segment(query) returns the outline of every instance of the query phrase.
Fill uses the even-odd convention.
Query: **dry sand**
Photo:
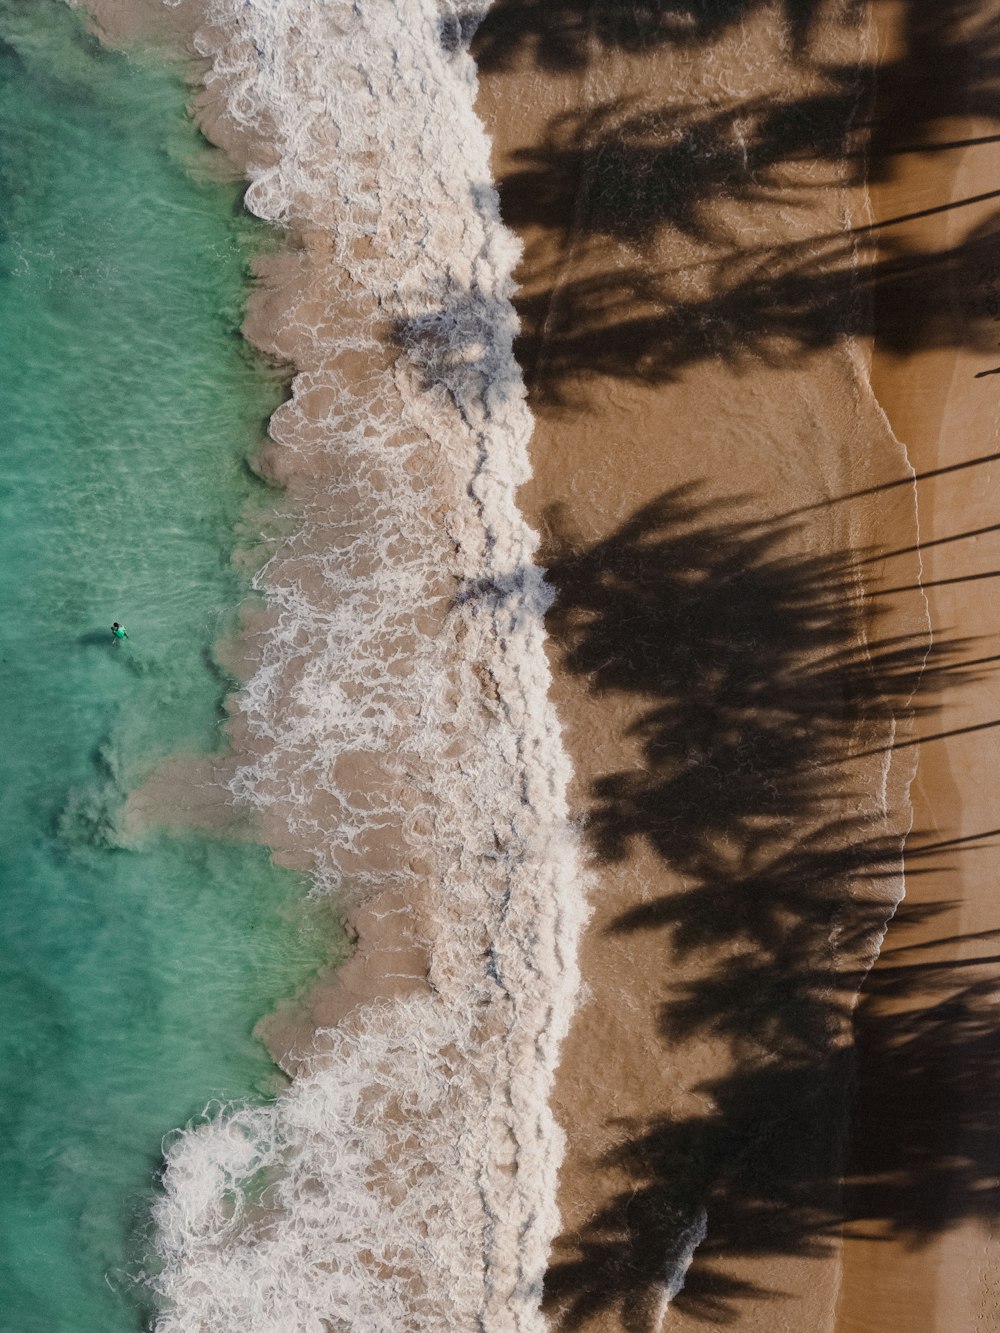
[[[907,851],[907,902],[890,930],[860,1006],[861,1092],[853,1175],[868,1183],[866,1213],[848,1227],[839,1329],[847,1333],[992,1330],[1000,1320],[997,1268],[1000,1189],[1000,1048],[995,1017],[1000,988],[1000,908],[996,895],[1000,694],[996,674],[1000,617],[997,608],[998,380],[988,373],[1000,362],[1000,239],[996,199],[964,200],[996,192],[1000,158],[995,70],[998,10],[993,4],[965,9],[950,5],[921,19],[900,5],[879,10],[882,62],[905,71],[905,79],[884,79],[881,116],[920,151],[897,154],[872,196],[878,218],[917,217],[885,229],[884,255],[930,256],[921,288],[886,309],[887,336],[878,340],[872,378],[876,392],[916,471],[923,582],[935,633],[969,638],[964,656],[978,679],[928,695],[929,710],[919,721],[918,771],[913,788],[914,832]],[[938,304],[936,333],[927,337],[929,296]],[[921,846],[941,840],[952,844],[935,855],[923,856]],[[899,348],[896,331],[907,324],[915,335]],[[885,577],[896,583],[895,560],[888,560]]]
[[[703,1238],[664,1325],[679,1330],[722,1321],[743,1329],[971,1329],[996,1325],[997,1307],[985,1249],[995,1197],[994,1057],[985,1014],[996,968],[930,970],[925,994],[896,973],[901,965],[995,953],[991,938],[958,938],[994,927],[988,841],[934,851],[933,844],[993,829],[994,730],[916,746],[906,710],[927,646],[924,598],[917,581],[991,570],[990,536],[917,552],[918,542],[990,525],[990,464],[918,483],[919,529],[906,453],[918,473],[994,450],[992,380],[976,380],[1000,287],[985,243],[964,261],[924,262],[923,250],[957,242],[992,213],[990,201],[907,230],[912,257],[892,248],[902,229],[870,228],[858,170],[868,149],[880,182],[872,203],[876,220],[989,190],[993,144],[961,156],[912,153],[915,143],[995,131],[989,115],[962,120],[966,72],[957,7],[879,9],[883,96],[873,118],[850,98],[870,87],[873,35],[842,5],[693,7],[687,30],[670,29],[659,7],[499,4],[475,38],[505,217],[524,237],[522,353],[537,419],[525,508],[546,534],[558,599],[552,618],[556,696],[577,774],[574,807],[592,831],[598,889],[582,965],[591,992],[566,1043],[556,1102],[570,1145],[559,1198],[566,1228],[553,1256],[547,1300],[555,1328],[656,1330],[686,1243]],[[951,640],[992,631],[989,579],[928,592],[936,641],[917,700],[920,735],[996,720],[989,677],[962,668],[995,649]],[[909,823],[907,788],[919,755],[908,892],[863,1005],[858,1128],[849,1150],[848,1092],[855,1074],[847,1014],[886,901],[898,892],[891,836]],[[803,630],[823,600],[821,558],[852,552],[843,619],[826,644]],[[874,306],[880,340],[870,394],[864,365]],[[943,898],[959,905],[920,924],[920,905]],[[853,578],[869,593],[857,619],[848,610]],[[951,1013],[934,1008],[973,981],[976,989]],[[764,545],[731,529],[759,523]],[[791,531],[781,516],[814,504]]]

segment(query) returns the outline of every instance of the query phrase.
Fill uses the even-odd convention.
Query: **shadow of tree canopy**
[[[876,1219],[917,1244],[965,1217],[994,1222],[1000,1198],[1000,1146],[996,1131],[1000,1109],[1000,1037],[995,1019],[1000,931],[989,930],[960,941],[987,950],[956,962],[922,961],[928,949],[952,940],[898,945],[884,952],[878,969],[866,979],[860,1052],[860,1100],[854,1115],[858,1131],[845,1193],[844,1220],[857,1233]],[[920,1001],[920,1007],[888,1015],[873,1011],[878,1000]],[[905,912],[891,938],[898,939],[915,923]]]
[[[518,356],[529,372],[535,396],[558,402],[566,398],[566,384],[582,375],[599,374],[637,382],[658,383],[673,381],[685,367],[715,357],[737,368],[756,363],[791,365],[850,336],[878,334],[882,348],[901,355],[924,348],[964,346],[984,350],[995,348],[1000,317],[1000,210],[954,246],[928,254],[899,253],[857,264],[857,255],[875,246],[853,238],[801,246],[775,247],[756,253],[739,252],[714,264],[712,291],[692,297],[672,292],[670,275],[664,280],[640,268],[563,282],[555,304],[547,293],[524,296],[518,306],[526,329],[516,344]]]
[[[615,935],[646,932],[663,945],[663,986],[657,1017],[665,1044],[711,1039],[727,1068],[696,1090],[701,1108],[618,1126],[619,1144],[596,1164],[613,1193],[580,1230],[559,1240],[544,1297],[555,1326],[572,1331],[612,1312],[625,1329],[646,1333],[666,1301],[705,1323],[731,1322],[745,1299],[781,1301],[746,1277],[745,1259],[822,1255],[845,1230],[917,1244],[963,1219],[994,1217],[1000,1173],[995,1127],[1000,1106],[1000,1050],[994,1029],[993,934],[962,942],[972,959],[941,963],[925,942],[894,948],[868,973],[897,893],[902,840],[867,798],[848,756],[874,756],[887,746],[890,722],[982,671],[963,640],[890,633],[857,592],[866,553],[807,554],[793,522],[757,522],[689,487],[667,493],[598,544],[576,542],[556,511],[544,560],[558,595],[548,620],[568,668],[598,692],[635,699],[634,759],[593,785],[588,829],[598,858],[619,862],[641,845],[669,868],[668,889],[613,922]],[[517,352],[537,401],[565,402],[595,376],[664,384],[711,357],[732,366],[793,365],[847,338],[877,332],[884,349],[903,354],[930,346],[993,350],[1000,335],[1000,190],[965,200],[928,198],[915,213],[850,229],[830,227],[828,193],[866,181],[893,181],[902,157],[958,151],[952,121],[978,116],[982,142],[1000,139],[1000,20],[970,0],[900,0],[897,50],[878,64],[831,64],[820,32],[830,13],[813,0],[498,0],[470,38],[479,69],[564,72],[598,65],[611,51],[681,53],[692,78],[553,118],[540,143],[520,153],[500,184],[502,216],[529,238]],[[777,16],[772,49],[749,92],[701,94],[725,40],[767,9]],[[939,872],[991,833],[960,843],[911,834],[908,873]],[[898,223],[976,205],[942,248],[921,250]],[[897,909],[892,939],[943,928],[948,902]],[[399,330],[437,375],[435,311],[425,328]],[[859,1144],[852,1157],[844,1134],[860,1065]],[[862,1047],[852,1049],[852,1005],[865,978]],[[471,10],[452,26],[464,40],[480,15]],[[467,596],[504,596],[494,586],[464,590]],[[862,5],[849,5],[844,21],[860,22]]]
[[[852,123],[859,96],[852,76],[844,74],[845,87],[782,104],[764,96],[721,107],[696,103],[632,111],[635,100],[627,97],[554,117],[541,144],[516,153],[519,168],[507,174],[501,184],[504,221],[516,228],[535,224],[568,234],[570,230],[642,241],[667,226],[707,243],[728,240],[709,206],[718,199],[737,199],[751,203],[781,204],[795,185],[779,176],[780,169],[790,163],[824,161],[837,164],[852,157],[855,182],[863,179],[862,131]]]
[[[964,1218],[993,1222],[1000,1199],[1000,1153],[995,1132],[1000,1101],[1000,1041],[995,1022],[996,974],[963,985],[959,966],[937,964],[930,979],[918,964],[901,965],[891,984],[897,994],[925,1000],[920,1009],[878,1019],[868,1032],[862,1067],[877,1066],[875,1079],[862,1081],[867,1100],[855,1112],[862,1155],[844,1172],[844,1125],[855,1080],[854,1057],[843,1048],[744,1065],[702,1088],[713,1108],[701,1115],[622,1126],[626,1140],[599,1165],[628,1173],[629,1184],[564,1246],[572,1257],[557,1258],[547,1282],[547,1305],[562,1329],[578,1329],[594,1316],[615,1308],[625,1329],[647,1330],[649,1314],[676,1276],[671,1268],[691,1232],[700,1241],[682,1289],[673,1296],[676,1309],[707,1323],[730,1323],[745,1298],[780,1300],[780,1293],[768,1292],[726,1270],[734,1258],[786,1256],[819,1257],[837,1243],[842,1232],[921,1243]],[[925,1002],[929,983],[942,993],[937,1004]]]
[[[706,357],[788,364],[848,337],[878,332],[888,350],[901,353],[925,346],[995,347],[1000,319],[1000,210],[942,251],[916,251],[885,224],[815,235],[805,220],[829,189],[891,179],[900,155],[946,153],[964,145],[942,135],[955,116],[977,115],[1000,137],[1000,20],[964,0],[928,6],[912,0],[904,6],[899,55],[877,67],[879,99],[871,101],[877,66],[827,64],[809,55],[808,40],[819,7],[788,4],[785,23],[803,38],[796,48],[803,75],[798,91],[775,92],[762,75],[763,93],[714,101],[684,99],[680,89],[666,105],[650,106],[628,96],[555,117],[541,143],[521,152],[500,183],[502,216],[517,229],[540,229],[562,255],[543,261],[529,249],[528,285],[517,302],[524,330],[518,349],[538,398],[556,402],[595,373],[661,383]],[[520,50],[533,31],[522,10],[534,12],[547,36],[537,36],[537,49],[561,50],[570,64],[585,60],[583,34],[605,31],[608,44],[629,46],[611,20],[634,6],[596,6],[596,30],[588,27],[591,6],[568,6],[580,25],[558,6],[497,6],[476,36],[481,60],[497,58],[488,33],[510,30],[512,50]],[[704,45],[707,59],[719,30],[762,5],[735,0],[725,5],[651,5],[642,29]],[[685,263],[663,263],[663,244],[672,237],[685,242]],[[571,244],[580,263],[567,277],[562,258]],[[944,200],[923,212],[959,208],[967,201]]]
[[[482,16],[474,32],[473,53],[480,68],[489,71],[506,68],[527,59],[538,68],[554,72],[581,68],[590,62],[596,50],[640,51],[663,44],[691,45],[713,41],[757,12],[773,6],[773,0],[596,0],[500,0]],[[822,7],[822,0],[781,0],[778,6],[784,26],[798,49],[806,46]]]
[[[802,553],[793,542],[802,525],[743,518],[732,503],[701,498],[695,486],[673,489],[639,511],[606,540],[575,550],[557,508],[546,515],[550,540],[541,558],[558,593],[548,623],[563,650],[566,670],[587,677],[593,690],[629,693],[647,702],[631,730],[640,743],[644,767],[603,777],[595,790],[591,830],[601,857],[620,860],[641,837],[683,874],[711,874],[716,838],[738,834],[745,853],[760,857],[764,877],[768,876],[768,820],[818,818],[840,789],[834,767],[852,743],[864,750],[904,708],[929,707],[911,702],[919,681],[925,698],[959,674],[967,641],[942,638],[929,645],[924,635],[873,636],[858,596],[855,556]],[[823,846],[801,843],[802,856],[823,858]]]
[[[665,893],[622,914],[609,928],[615,933],[658,932],[663,941],[665,979],[659,1029],[671,1047],[708,1036],[727,1054],[728,1072],[698,1089],[710,1110],[618,1126],[622,1142],[596,1166],[623,1187],[578,1233],[561,1238],[547,1282],[546,1306],[559,1328],[572,1330],[613,1309],[625,1329],[645,1330],[664,1299],[705,1322],[727,1322],[746,1297],[779,1299],[730,1270],[734,1259],[822,1255],[846,1227],[919,1240],[960,1218],[989,1215],[998,1202],[995,1114],[1000,1107],[1000,1047],[988,1020],[995,986],[967,980],[961,964],[922,963],[919,948],[871,974],[867,991],[899,1002],[940,994],[930,1019],[915,1007],[872,1019],[862,1060],[881,1064],[892,1087],[892,1122],[870,1138],[872,1156],[845,1169],[845,1126],[853,1088],[852,1007],[898,897],[902,839],[864,798],[862,780],[844,758],[885,748],[891,719],[927,708],[937,690],[977,677],[966,640],[878,633],[879,616],[860,602],[852,557],[806,551],[794,522],[746,519],[742,503],[707,500],[692,486],[663,494],[602,541],[584,545],[567,534],[560,511],[550,511],[545,561],[557,594],[549,619],[567,670],[587,678],[592,691],[634,697],[636,762],[595,781],[589,827],[598,858],[616,862],[642,842],[675,872]],[[938,867],[960,847],[917,837],[910,842],[911,874]],[[948,910],[946,902],[915,908],[903,903],[897,921],[925,925]]]

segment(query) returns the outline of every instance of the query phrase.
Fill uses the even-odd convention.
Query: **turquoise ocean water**
[[[273,866],[263,848],[200,837],[153,836],[139,847],[123,845],[116,824],[124,796],[163,754],[222,745],[220,700],[230,685],[213,665],[211,646],[230,626],[246,587],[232,565],[235,528],[265,511],[268,495],[246,466],[282,388],[252,357],[238,336],[249,247],[256,243],[236,187],[207,179],[204,150],[185,116],[186,91],[176,70],[156,58],[103,51],[60,0],[0,0],[0,801],[0,1327],[13,1333],[115,1333],[144,1326],[141,1293],[125,1278],[147,1259],[142,1241],[164,1133],[201,1111],[208,1100],[260,1095],[273,1088],[274,1070],[251,1033],[255,1019],[304,981],[321,959],[323,927],[302,905],[302,882]],[[116,649],[107,627],[123,620],[131,639]]]

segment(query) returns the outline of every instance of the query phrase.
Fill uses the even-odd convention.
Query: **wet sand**
[[[905,80],[885,79],[881,115],[896,125],[912,107],[906,137],[919,151],[899,153],[872,193],[876,217],[910,219],[886,229],[885,254],[931,255],[926,284],[939,295],[938,337],[920,338],[929,321],[920,294],[885,311],[886,337],[876,339],[873,385],[916,470],[923,581],[936,634],[966,637],[969,676],[959,687],[941,691],[918,723],[918,768],[913,788],[914,828],[907,850],[907,896],[864,991],[859,1016],[861,1080],[853,1176],[866,1184],[867,1214],[848,1225],[838,1332],[981,1330],[996,1327],[1000,1305],[997,1277],[1000,1096],[995,1008],[1000,986],[1000,910],[996,898],[998,724],[997,495],[997,378],[988,373],[1000,362],[1000,240],[995,199],[966,200],[995,192],[1000,159],[996,118],[1000,110],[988,78],[999,13],[991,4],[960,21],[950,6],[922,23],[902,5],[880,10],[882,61],[905,69]],[[897,330],[909,321],[917,336],[899,349]],[[946,847],[927,856],[921,848],[938,840]],[[895,583],[895,560],[888,559],[884,577]]]
[[[956,353],[953,343],[982,341],[982,311],[948,314],[954,272],[921,262],[928,237],[914,232],[915,260],[897,258],[877,220],[954,197],[950,171],[907,151],[926,114],[929,136],[952,137],[961,69],[943,56],[950,15],[906,13],[905,51],[887,52],[888,12],[880,12],[884,99],[869,119],[874,39],[829,5],[793,32],[776,10],[746,3],[681,34],[590,14],[583,6],[498,5],[474,40],[505,218],[523,237],[521,350],[537,420],[524,507],[544,533],[558,598],[551,619],[557,702],[576,770],[575,809],[590,831],[598,887],[581,965],[590,992],[565,1045],[555,1102],[571,1146],[559,1189],[564,1231],[553,1255],[546,1301],[555,1328],[657,1330],[692,1247],[694,1260],[664,1326],[790,1329],[980,1328],[995,1318],[978,1222],[991,1206],[984,1087],[965,1110],[947,1104],[972,1086],[945,1019],[925,1020],[915,991],[899,1001],[897,949],[996,925],[989,908],[972,906],[987,888],[991,851],[932,848],[989,828],[992,731],[918,747],[909,706],[929,646],[921,581],[964,569],[968,547],[917,550],[920,540],[990,524],[988,471],[976,468],[914,489],[910,474],[994,449],[989,381],[972,381],[983,351]],[[989,680],[974,684],[968,660],[994,651],[952,641],[991,627],[989,581],[928,592],[936,642],[915,701],[921,735],[992,719]],[[910,824],[908,787],[919,754],[907,896],[864,1004],[860,1071],[856,1071],[849,1012],[898,888],[894,838]],[[843,620],[823,643],[800,633],[823,599],[823,562],[847,553]],[[810,674],[842,704],[834,723],[786,693]],[[943,1075],[886,1061],[884,1045],[935,1046]],[[809,593],[790,620],[772,615],[800,575]],[[919,928],[921,903],[960,896],[961,907]],[[987,146],[957,191],[989,191]],[[977,1016],[955,1026],[993,1072]],[[866,154],[883,182],[868,208],[857,170]],[[941,957],[993,952],[983,940],[941,945]],[[928,1110],[914,1111],[925,1077],[940,1084]],[[870,394],[866,370],[871,332],[880,334]],[[789,562],[772,580],[770,539]],[[850,1125],[855,1072],[859,1073],[859,1124]],[[744,542],[730,525],[759,524]]]

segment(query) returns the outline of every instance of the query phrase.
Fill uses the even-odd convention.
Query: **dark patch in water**
[[[487,13],[486,9],[465,11],[442,17],[439,22],[439,38],[442,48],[449,54],[468,48]]]

